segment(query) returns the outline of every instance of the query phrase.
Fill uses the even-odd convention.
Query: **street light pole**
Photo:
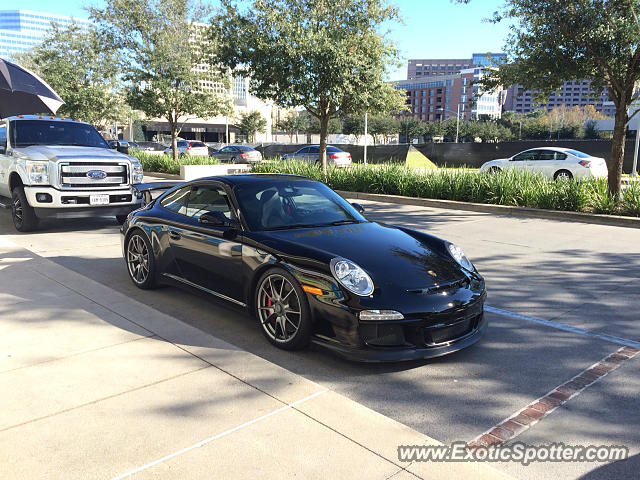
[[[365,112],[364,121],[364,165],[367,165],[367,154],[368,134],[368,112]]]
[[[640,144],[640,115],[638,115],[638,120],[636,130],[636,136],[634,153],[634,157],[632,166],[632,170],[630,174],[631,178],[637,176],[637,170],[638,152]]]
[[[457,108],[457,117],[456,132],[456,136],[455,143],[458,143],[459,135],[459,130],[460,112],[460,103],[458,103]]]

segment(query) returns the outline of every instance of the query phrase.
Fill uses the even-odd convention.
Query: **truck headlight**
[[[49,184],[49,179],[48,166],[47,162],[31,161],[26,161],[26,168],[28,179],[31,184]]]
[[[138,184],[143,182],[143,168],[141,164],[139,163],[132,163],[132,184]]]

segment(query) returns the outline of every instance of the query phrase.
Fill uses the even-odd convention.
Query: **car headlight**
[[[132,163],[132,183],[134,184],[138,184],[143,182],[143,168],[141,164],[139,163]]]
[[[447,247],[452,257],[464,268],[472,272],[474,271],[474,267],[472,263],[468,258],[461,248],[454,244],[448,242]]]
[[[374,286],[371,277],[360,267],[352,261],[342,258],[333,258],[330,263],[332,273],[338,282],[349,291],[360,296],[368,296],[373,292]]]
[[[31,184],[49,184],[49,179],[48,166],[47,162],[31,161],[26,161],[26,169],[28,178]]]

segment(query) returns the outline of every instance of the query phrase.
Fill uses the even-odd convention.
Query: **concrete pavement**
[[[302,478],[510,478],[484,464],[450,463],[401,463],[397,456],[397,445],[434,445],[435,440],[304,378],[163,313],[0,237],[0,462],[3,479],[44,478],[78,479],[107,478],[281,478],[298,476]]]

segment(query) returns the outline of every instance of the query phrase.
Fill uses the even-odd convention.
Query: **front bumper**
[[[141,201],[135,189],[131,187],[106,190],[102,189],[94,190],[61,190],[48,186],[25,186],[24,191],[29,205],[33,207],[38,218],[51,217],[62,217],[96,215],[124,215],[141,206]],[[90,205],[90,195],[105,195],[109,195],[109,203],[102,205]],[[44,201],[38,199],[44,195],[46,197]]]
[[[421,348],[417,347],[411,348],[374,348],[370,347],[356,348],[333,342],[324,339],[320,337],[314,337],[313,343],[320,345],[332,351],[346,359],[358,362],[373,363],[394,362],[418,360],[434,358],[450,354],[470,346],[479,341],[488,326],[488,322],[482,314],[474,328],[466,334],[460,337],[441,344]]]

